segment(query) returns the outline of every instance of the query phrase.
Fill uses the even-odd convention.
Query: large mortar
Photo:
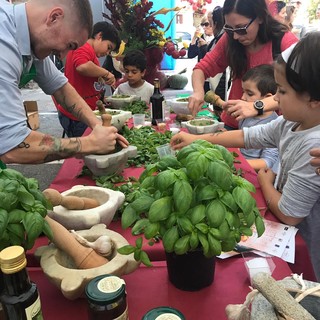
[[[115,173],[120,173],[124,169],[128,159],[133,158],[137,156],[137,147],[133,146],[129,146],[126,148],[124,148],[117,152],[111,154],[103,155],[89,155],[84,157],[85,164],[93,174],[97,176],[108,175]]]
[[[53,211],[48,211],[48,216],[61,224],[67,229],[81,230],[82,229],[88,229],[97,224],[102,223],[108,226],[112,220],[117,210],[124,202],[125,196],[122,192],[100,187],[77,185],[61,194],[64,196],[74,196],[91,198],[97,200],[100,206],[91,209],[79,210],[70,210],[60,205],[53,208]]]
[[[111,274],[119,276],[133,272],[140,264],[134,260],[133,254],[127,255],[122,255],[117,252],[117,249],[128,244],[127,240],[121,235],[113,231],[107,229],[103,223],[92,227],[91,229],[78,231],[81,236],[92,242],[101,236],[106,235],[110,237],[113,243],[113,251],[110,257],[107,258],[111,260],[102,266],[90,269],[76,269],[72,259],[65,253],[52,244],[40,247],[36,250],[35,255],[36,257],[40,258],[40,263],[44,273],[50,280],[54,284],[60,289],[65,297],[72,300],[76,299],[80,297],[84,297],[84,290],[87,283],[96,276],[107,274]]]

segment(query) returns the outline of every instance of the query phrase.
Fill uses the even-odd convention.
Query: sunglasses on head
[[[247,34],[247,30],[251,24],[252,24],[255,19],[254,17],[246,26],[238,28],[232,28],[226,25],[223,28],[229,36],[233,36],[234,32],[235,33],[239,35],[245,35]]]
[[[209,22],[208,22],[201,23],[201,26],[204,27],[209,27],[210,25],[210,23]]]

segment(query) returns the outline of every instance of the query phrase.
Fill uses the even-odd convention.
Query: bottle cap
[[[125,291],[125,284],[124,280],[116,276],[110,275],[101,275],[92,279],[87,285],[85,289],[86,296],[89,301],[95,304],[102,305],[108,305],[113,303],[126,294]]]
[[[11,246],[4,249],[0,252],[0,263],[2,272],[6,274],[10,274],[15,273],[25,268],[27,264],[24,248],[20,246]]]
[[[183,314],[178,310],[170,307],[163,306],[161,307],[155,308],[149,311],[143,316],[142,320],[185,320],[185,318]]]

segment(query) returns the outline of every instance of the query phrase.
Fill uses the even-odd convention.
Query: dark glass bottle
[[[150,97],[151,109],[151,113],[152,125],[157,125],[157,120],[163,121],[164,119],[164,105],[163,107],[164,101],[164,96],[161,94],[160,89],[160,80],[156,78],[154,81],[154,92],[152,96]]]
[[[43,320],[41,309],[40,299],[36,285],[30,281],[26,268],[26,258],[24,250],[21,246],[12,246],[5,249],[0,252],[0,262],[3,279],[3,289],[0,295],[0,299],[7,320]]]

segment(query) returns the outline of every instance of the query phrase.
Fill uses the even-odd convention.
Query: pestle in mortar
[[[80,244],[68,230],[59,223],[47,216],[46,215],[45,219],[48,223],[53,233],[53,242],[59,249],[63,251],[72,258],[77,268],[82,269],[87,269],[99,267],[107,263],[108,259],[105,258],[95,252],[94,249],[86,247]]]

